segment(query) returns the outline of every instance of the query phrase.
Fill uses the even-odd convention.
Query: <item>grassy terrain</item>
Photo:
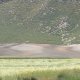
[[[0,4],[0,43],[4,43],[19,42],[25,42],[27,41],[35,43],[46,43],[61,44],[65,44],[80,43],[80,10],[80,5],[79,0],[3,0],[4,2]]]
[[[80,59],[0,59],[0,76],[1,80],[80,80],[80,75],[79,77],[80,73]]]

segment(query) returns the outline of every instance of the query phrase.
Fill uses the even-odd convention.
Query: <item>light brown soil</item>
[[[45,44],[28,44],[24,43],[20,44],[16,43],[11,43],[13,44],[0,44],[0,56],[4,56],[2,57],[6,56],[10,57],[8,56],[13,57],[44,57],[59,58],[80,58],[80,45],[76,45],[62,46],[55,45]]]

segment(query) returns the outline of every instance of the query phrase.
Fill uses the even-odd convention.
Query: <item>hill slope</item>
[[[80,1],[78,0],[1,0],[0,9],[0,41],[1,43],[14,42],[27,42],[25,41],[36,43],[45,43],[62,44],[67,44],[80,43]]]

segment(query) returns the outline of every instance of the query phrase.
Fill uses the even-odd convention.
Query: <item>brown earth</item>
[[[6,57],[4,56],[9,57],[43,57],[58,58],[80,58],[80,45],[79,44],[66,46],[51,45],[49,44],[28,44],[24,43],[20,44],[16,43],[11,43],[13,44],[0,44],[0,56],[2,57]]]

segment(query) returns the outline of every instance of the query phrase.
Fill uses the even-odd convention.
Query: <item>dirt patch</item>
[[[80,44],[75,44],[73,45],[66,46],[70,49],[69,50],[77,52],[80,52]]]
[[[16,56],[21,57],[46,57],[61,58],[80,58],[80,44],[76,45],[62,46],[58,45],[60,46],[56,45],[44,44],[31,44],[21,43],[23,44],[16,43],[12,43],[10,44],[0,44],[0,56],[13,56],[11,57],[15,56],[16,58]]]
[[[20,51],[25,52],[23,51],[27,52],[25,51],[36,53],[41,53],[43,49],[43,47],[36,44],[27,44],[23,43],[25,44],[20,44],[15,46],[11,46],[10,49]]]

